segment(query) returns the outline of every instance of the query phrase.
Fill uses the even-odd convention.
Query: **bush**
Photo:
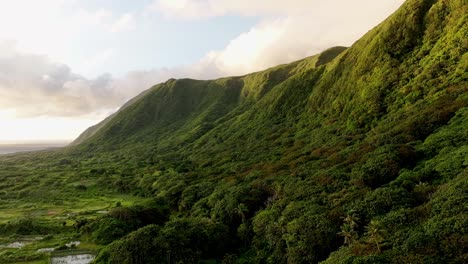
[[[393,180],[398,176],[400,169],[412,166],[415,162],[417,158],[416,153],[412,147],[404,145],[385,145],[368,154],[363,165],[355,169],[353,172],[363,183],[370,187],[376,188]]]
[[[223,257],[228,249],[228,230],[226,226],[213,222],[208,219],[192,218],[175,219],[168,223],[162,228],[155,225],[150,225],[131,233],[125,237],[112,243],[102,250],[96,260],[96,263],[122,263],[129,264],[152,263],[158,263],[165,261],[172,263],[196,263],[203,259],[219,259]]]
[[[287,224],[287,234],[285,235],[285,239],[287,246],[287,255],[288,263],[316,263],[326,258],[333,249],[337,246],[336,241],[336,235],[339,229],[321,215],[305,215]]]
[[[161,225],[168,221],[169,207],[165,199],[159,198],[155,198],[141,205],[137,205],[132,207],[115,207],[107,214],[89,223],[85,220],[77,220],[74,226],[84,232],[92,233],[92,236],[95,241],[100,244],[108,244],[113,241],[124,236],[129,233],[142,227],[153,224]]]

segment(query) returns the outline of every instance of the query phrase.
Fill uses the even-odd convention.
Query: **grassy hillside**
[[[15,234],[11,225],[21,229],[24,223],[10,220],[23,214],[28,220],[29,234],[55,234],[57,246],[68,236],[78,237],[100,253],[95,263],[445,263],[468,263],[467,239],[468,219],[467,203],[468,187],[468,6],[465,0],[408,0],[398,11],[349,48],[335,47],[316,56],[249,75],[206,81],[185,79],[168,81],[157,85],[130,101],[118,112],[86,132],[70,147],[59,151],[0,156],[0,207],[12,216],[0,220],[0,238]],[[0,260],[11,262],[23,258],[39,258],[26,249],[14,251],[0,249]],[[35,216],[27,206],[32,203],[61,210],[57,217]],[[77,211],[81,209],[87,213],[71,218],[60,228],[60,222],[66,211]],[[101,208],[110,211],[103,216],[95,213]]]

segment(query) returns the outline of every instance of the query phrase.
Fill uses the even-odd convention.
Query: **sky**
[[[123,103],[152,86],[171,78],[211,79],[225,76],[240,75],[310,56],[334,46],[350,46],[363,35],[381,22],[398,8],[405,0],[387,0],[383,1],[367,0],[254,0],[21,0],[0,0],[0,142],[11,141],[73,140],[88,127],[97,123],[120,107]]]

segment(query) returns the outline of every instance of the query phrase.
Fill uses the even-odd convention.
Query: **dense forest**
[[[468,263],[468,5],[466,0],[407,0],[399,10],[349,48],[333,47],[315,56],[248,75],[205,81],[187,79],[171,80],[153,87],[130,101],[116,113],[83,133],[71,146],[58,150],[0,156],[0,241],[19,236],[44,235],[41,246],[59,247],[69,238],[79,239],[98,253],[94,263],[430,263]],[[48,253],[37,253],[34,244],[16,251],[0,249],[0,263],[8,263],[45,259]],[[108,210],[102,214],[95,213],[102,207]],[[41,207],[47,214],[34,213]]]

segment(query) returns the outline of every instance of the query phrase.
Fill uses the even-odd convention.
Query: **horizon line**
[[[20,139],[14,140],[16,139],[1,140],[0,138],[0,145],[11,145],[30,144],[40,144],[38,145],[45,144],[68,144],[74,141],[74,139],[37,139],[39,140],[31,139],[26,140],[22,139]]]

